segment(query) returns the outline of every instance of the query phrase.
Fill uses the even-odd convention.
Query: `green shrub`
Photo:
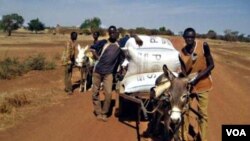
[[[56,68],[56,65],[54,61],[50,61],[52,62],[47,62],[45,68],[47,70],[52,70]]]
[[[25,68],[28,70],[44,70],[45,68],[45,59],[44,55],[40,54],[37,55],[28,57],[24,62],[24,64],[23,62]]]
[[[0,61],[0,79],[8,79],[18,76],[22,75],[24,72],[24,68],[18,60],[18,58],[10,58],[8,57],[6,58],[2,61]]]
[[[37,55],[28,57],[24,62],[20,62],[18,58],[10,58],[8,57],[1,61],[0,62],[0,79],[9,79],[13,78],[17,76],[20,76],[25,73],[32,70],[51,70],[56,68],[56,66],[55,61],[46,61],[46,59],[43,54],[39,54]]]

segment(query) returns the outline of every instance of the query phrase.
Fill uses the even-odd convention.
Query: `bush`
[[[20,95],[16,94],[8,97],[5,97],[4,101],[1,103],[0,108],[0,113],[11,113],[13,108],[16,108],[24,106],[24,105],[32,103],[29,101],[31,100],[28,100],[25,94]]]
[[[8,57],[6,58],[2,61],[0,61],[0,79],[9,79],[13,78],[17,76],[20,76],[25,73],[32,70],[51,70],[56,68],[56,65],[54,61],[48,62],[50,61],[46,61],[46,59],[43,54],[39,54],[37,55],[28,57],[24,62],[19,62],[18,58],[10,58]]]
[[[56,68],[56,66],[55,62],[51,61],[53,62],[46,62],[45,69],[46,70],[52,70]]]
[[[40,54],[39,54],[35,56],[33,56],[27,57],[29,58],[25,60],[24,63],[24,67],[28,70],[44,70],[45,68],[45,59],[44,55]]]
[[[10,58],[8,57],[6,58],[2,61],[0,61],[0,79],[9,79],[14,77],[19,76],[25,72],[23,65],[21,65],[21,64],[18,60],[18,58]]]

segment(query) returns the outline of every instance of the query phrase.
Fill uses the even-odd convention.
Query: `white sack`
[[[121,93],[145,92],[149,92],[150,88],[155,85],[155,81],[158,76],[163,73],[162,67],[165,63],[171,71],[175,72],[180,69],[180,63],[178,57],[179,53],[173,46],[171,42],[167,39],[155,36],[150,36],[140,35],[139,38],[143,41],[143,45],[139,47],[136,43],[134,38],[130,38],[123,49],[126,55],[129,62],[128,65],[128,70],[121,84],[124,88],[124,92],[121,88]]]

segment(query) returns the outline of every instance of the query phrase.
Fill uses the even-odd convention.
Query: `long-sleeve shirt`
[[[104,49],[99,58],[95,67],[95,72],[102,74],[106,74],[113,73],[116,71],[117,67],[117,65],[121,64],[124,61],[125,57],[123,52],[117,43],[110,43],[109,45],[108,43],[106,49]]]
[[[64,50],[63,56],[62,57],[62,61],[63,65],[73,64],[75,60],[75,55],[77,54],[76,51],[76,47],[78,44],[77,40],[76,42],[75,40],[74,42],[70,40],[71,41],[67,41],[66,44],[66,46]]]
[[[125,57],[124,53],[123,52],[120,47],[126,46],[125,45],[126,43],[129,38],[127,37],[128,38],[123,38],[117,42],[115,43],[110,43],[106,40],[102,40],[91,46],[91,48],[96,50],[97,53],[100,57],[95,67],[95,72],[102,74],[115,73],[116,73],[118,66],[124,61]],[[106,45],[108,45],[106,49],[105,50],[104,47]],[[104,52],[103,50],[104,49]]]

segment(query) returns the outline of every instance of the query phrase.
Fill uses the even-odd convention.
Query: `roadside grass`
[[[21,120],[26,118],[37,113],[42,109],[40,108],[52,106],[54,104],[58,104],[63,99],[68,98],[61,94],[61,90],[57,88],[52,88],[44,90],[45,89],[39,88],[24,88],[26,89],[7,92],[1,93],[0,96],[0,131],[14,126],[20,122]]]
[[[57,73],[61,73],[60,61],[63,49],[65,42],[69,39],[70,35],[57,35],[41,34],[37,35],[31,34],[18,34],[14,33],[12,37],[7,37],[4,35],[0,34],[0,81],[3,89],[1,89],[0,94],[0,130],[4,130],[14,126],[21,122],[29,117],[38,113],[45,107],[49,107],[55,104],[60,104],[63,99],[68,99],[67,95],[64,95],[64,91],[60,86],[63,81],[60,74],[55,77],[49,77]],[[22,77],[26,78],[26,74],[33,77],[29,77],[25,80],[32,80],[31,82],[34,82],[33,79],[41,79],[39,83],[35,83],[31,86],[29,86],[30,82],[26,85],[23,85],[20,87],[19,83],[13,85],[13,89],[9,87],[4,89],[6,83],[19,82]],[[92,36],[79,36],[79,41],[81,45],[92,44]],[[34,72],[40,76],[37,78],[35,77]],[[43,74],[46,74],[46,78],[43,79]],[[48,70],[50,71],[43,71]],[[29,73],[27,72],[32,71]],[[5,80],[10,79],[12,80]]]
[[[56,68],[56,64],[54,60],[48,62],[43,54],[36,54],[38,55],[30,56],[23,61],[19,61],[19,58],[13,58],[7,57],[4,59],[0,61],[0,79],[11,79],[24,74],[32,70],[52,70]]]

